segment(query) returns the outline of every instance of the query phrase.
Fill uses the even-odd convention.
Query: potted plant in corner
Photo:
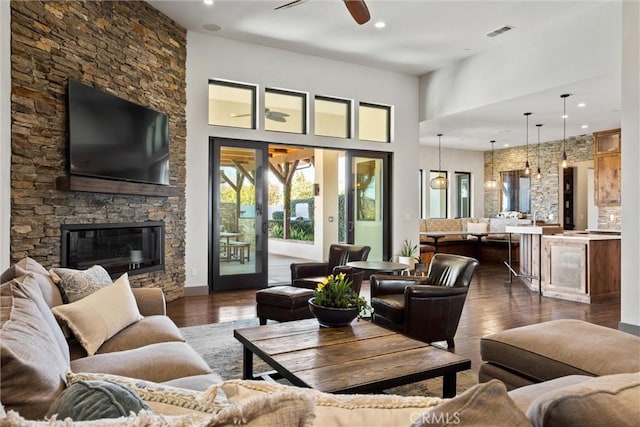
[[[321,282],[317,287],[315,292],[315,296],[308,301],[311,313],[316,317],[320,325],[326,327],[333,327],[346,326],[352,322],[356,317],[360,317],[369,310],[369,305],[365,298],[358,295],[352,288],[352,281],[343,273],[335,275],[330,275]]]
[[[415,255],[417,248],[417,244],[413,244],[411,240],[405,239],[399,255],[398,261],[399,263],[408,265],[410,269],[414,269],[414,267],[416,260]]]

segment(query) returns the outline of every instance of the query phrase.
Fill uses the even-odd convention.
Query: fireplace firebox
[[[61,266],[76,269],[85,269],[97,264],[105,268],[112,277],[116,277],[126,272],[132,275],[148,272],[164,270],[164,223],[160,221],[148,221],[139,223],[101,224],[65,224],[61,226]]]

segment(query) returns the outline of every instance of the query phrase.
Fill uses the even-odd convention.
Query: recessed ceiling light
[[[213,6],[214,1],[215,0],[203,0],[205,5],[211,6],[212,4]]]
[[[580,103],[576,105],[580,108],[582,108],[586,106],[586,104],[584,103]]]
[[[585,124],[580,127],[583,129],[587,129],[589,126]]]
[[[379,21],[374,24],[375,28],[381,29],[386,27],[386,23],[383,21]]]
[[[504,144],[504,147],[509,147],[509,144]]]

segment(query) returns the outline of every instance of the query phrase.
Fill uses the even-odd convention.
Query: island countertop
[[[554,239],[570,241],[589,241],[612,240],[621,240],[621,235],[603,234],[574,233],[568,232],[570,233],[564,234],[543,235],[543,239]]]

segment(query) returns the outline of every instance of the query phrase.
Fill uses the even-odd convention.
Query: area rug
[[[242,345],[233,336],[234,329],[258,326],[258,318],[221,323],[180,328],[188,344],[198,352],[214,371],[218,372],[224,379],[240,379],[242,375]],[[442,389],[442,377],[432,379],[385,390],[386,393],[402,395],[432,396],[441,397]],[[477,376],[470,370],[457,373],[457,394],[477,384]],[[271,370],[259,357],[254,357],[254,372],[262,372]],[[399,360],[398,363],[411,363],[411,361]]]

